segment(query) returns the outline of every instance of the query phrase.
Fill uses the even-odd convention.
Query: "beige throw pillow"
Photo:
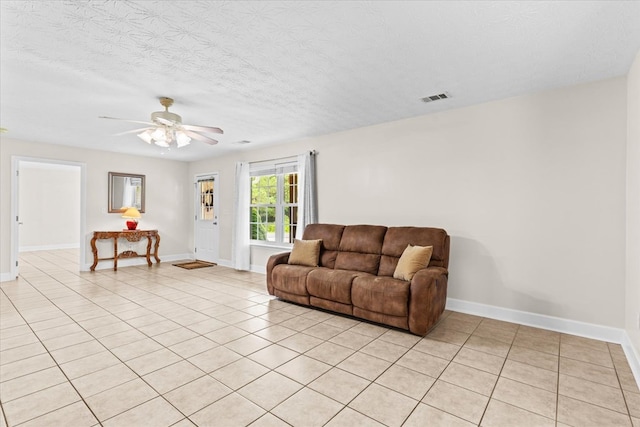
[[[300,265],[314,267],[318,266],[320,252],[320,248],[322,240],[321,239],[315,240],[301,240],[295,239],[291,253],[289,257],[288,264]]]
[[[411,281],[417,271],[428,266],[433,252],[433,246],[427,246],[425,247],[408,245],[401,256],[394,272],[393,277],[396,279]]]

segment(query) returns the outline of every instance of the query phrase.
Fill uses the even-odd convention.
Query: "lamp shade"
[[[137,208],[133,207],[128,207],[124,212],[122,215],[123,218],[127,218],[136,219],[141,217],[141,215]]]

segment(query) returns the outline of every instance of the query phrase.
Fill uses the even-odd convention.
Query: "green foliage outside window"
[[[293,173],[256,176],[251,177],[250,237],[253,240],[276,242],[291,242],[295,233],[295,220],[297,212],[297,174]]]

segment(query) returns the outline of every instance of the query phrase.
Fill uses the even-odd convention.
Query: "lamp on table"
[[[128,207],[121,216],[127,219],[126,224],[128,230],[136,230],[138,224],[138,220],[141,216],[141,215],[137,208],[133,207]]]

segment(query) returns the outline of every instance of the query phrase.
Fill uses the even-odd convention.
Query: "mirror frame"
[[[113,172],[108,172],[108,213],[122,213],[122,208],[116,208],[113,202],[114,190],[114,178],[124,178],[128,177],[133,178],[141,178],[141,205],[139,209],[141,213],[145,213],[145,175],[125,173]]]

